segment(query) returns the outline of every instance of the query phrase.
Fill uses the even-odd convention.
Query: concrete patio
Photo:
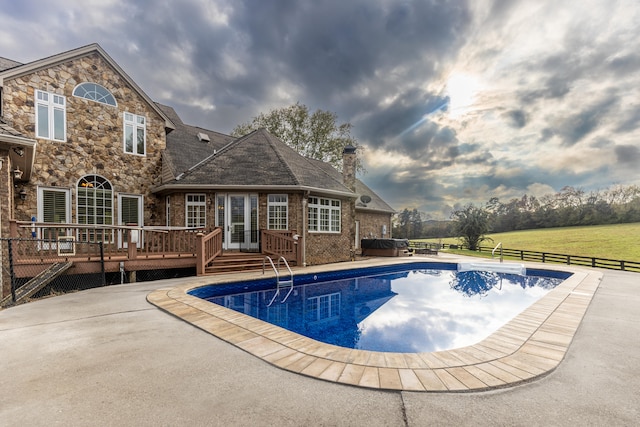
[[[514,387],[482,392],[442,393],[373,390],[319,380],[280,369],[147,303],[147,295],[156,289],[184,285],[201,279],[180,279],[100,288],[37,301],[0,311],[0,425],[14,426],[67,425],[362,425],[370,426],[476,425],[635,425],[640,417],[640,299],[638,295],[639,274],[604,270],[604,276],[562,362],[548,376]]]

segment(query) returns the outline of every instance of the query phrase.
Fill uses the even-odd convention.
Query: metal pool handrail
[[[503,260],[502,246],[502,242],[499,242],[496,246],[492,251],[492,259],[494,256],[494,254],[497,249],[500,248],[500,261],[502,264]]]
[[[275,266],[271,257],[266,255],[263,261],[263,275],[265,271],[265,264],[267,259],[268,259],[275,273],[276,277],[276,292],[271,300],[267,306],[270,307],[280,293],[280,288],[283,286],[290,285],[290,289],[284,298],[281,303],[285,302],[293,291],[293,274],[287,261],[283,256],[280,256],[278,260],[277,267]],[[280,261],[283,260],[289,274],[289,280],[281,280],[279,271],[280,267]]]

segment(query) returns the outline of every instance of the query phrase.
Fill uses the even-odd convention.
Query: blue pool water
[[[275,292],[275,278],[219,285],[212,285],[192,290],[190,294],[282,327],[325,343],[366,350],[394,352],[426,352],[456,348],[477,343],[499,328],[568,277],[570,273],[545,270],[527,270],[526,276],[482,271],[457,272],[457,264],[419,262],[405,265],[378,267],[294,276],[294,289],[285,302],[280,302],[288,292],[284,289],[269,307]]]

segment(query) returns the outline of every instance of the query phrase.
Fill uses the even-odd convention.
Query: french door
[[[216,225],[223,228],[224,233],[223,244],[223,249],[253,251],[258,249],[258,228],[257,224],[258,214],[258,196],[255,194],[235,193],[217,194],[217,206]]]

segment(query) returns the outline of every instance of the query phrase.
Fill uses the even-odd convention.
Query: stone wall
[[[162,224],[162,205],[149,190],[160,181],[161,152],[166,146],[164,120],[98,53],[88,55],[22,76],[4,81],[3,106],[4,116],[14,129],[35,140],[35,89],[66,96],[66,142],[37,139],[36,157],[31,182],[23,183],[28,196],[26,201],[15,204],[14,219],[28,220],[37,214],[37,186],[48,186],[72,189],[72,222],[76,222],[75,189],[80,178],[85,175],[95,174],[106,178],[112,184],[114,210],[113,222],[117,221],[117,193],[140,194],[144,196],[144,225]],[[123,115],[124,111],[146,117],[146,155],[142,156],[124,153]],[[111,91],[117,102],[116,107],[73,96],[72,92],[77,85],[86,82],[98,83]]]

